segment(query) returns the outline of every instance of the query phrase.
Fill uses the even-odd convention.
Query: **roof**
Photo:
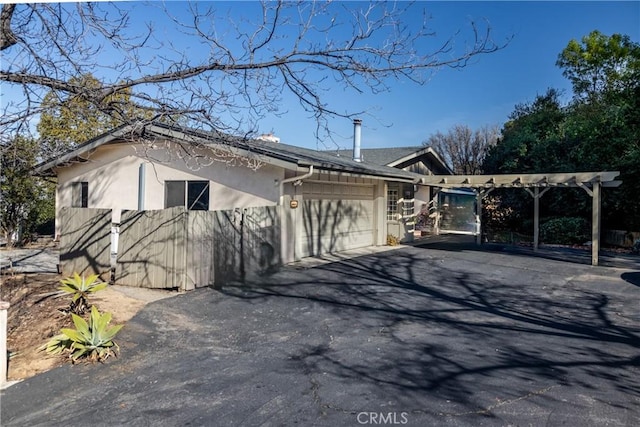
[[[452,172],[446,164],[432,148],[427,146],[422,145],[420,146],[415,146],[397,147],[361,149],[361,154],[363,163],[396,167],[401,164],[427,154],[440,165],[442,170],[446,173],[452,174]],[[339,150],[331,151],[335,156],[352,158],[354,152],[350,149],[348,150]]]
[[[361,154],[363,162],[378,165],[388,165],[393,162],[408,156],[426,148],[425,146],[412,146],[408,147],[393,147],[387,148],[361,149]],[[330,152],[334,153],[338,156],[352,158],[353,154],[352,148],[347,150],[336,150]]]
[[[532,174],[509,174],[485,175],[425,176],[421,178],[421,184],[437,186],[443,188],[470,188],[478,190],[491,190],[495,188],[509,188],[542,189],[554,187],[566,188],[571,187],[579,187],[584,189],[589,193],[594,183],[598,183],[605,187],[618,187],[623,182],[614,179],[620,175],[620,171],[602,171],[598,172],[583,172]]]
[[[419,182],[420,175],[388,166],[354,161],[349,157],[337,156],[332,152],[314,150],[276,142],[243,138],[226,135],[216,132],[208,132],[158,123],[152,123],[141,125],[125,125],[96,137],[57,157],[44,162],[34,168],[36,174],[54,176],[56,168],[65,166],[77,160],[83,160],[83,156],[102,145],[121,143],[123,139],[133,136],[140,137],[157,137],[169,139],[175,139],[189,143],[208,145],[226,149],[240,156],[252,156],[261,161],[289,169],[296,170],[313,166],[316,171],[332,171],[377,177],[392,180]]]

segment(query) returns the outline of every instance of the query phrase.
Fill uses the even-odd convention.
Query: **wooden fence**
[[[219,286],[232,281],[255,280],[261,275],[270,273],[281,265],[280,252],[280,208],[275,206],[221,211],[188,211],[183,208],[175,208],[153,211],[123,211],[121,218],[115,272],[116,283],[129,286],[151,288],[172,288],[186,290],[212,285]],[[65,274],[92,270],[94,256],[100,255],[100,267],[109,271],[109,240],[111,211],[72,208],[80,213],[65,217],[62,227],[61,249],[70,270],[65,270]],[[73,241],[82,242],[93,241],[86,234],[101,236],[101,245],[70,244]]]
[[[111,210],[104,209],[71,208],[65,207],[60,210],[59,220],[62,225],[62,233],[60,239],[60,270],[63,275],[69,276],[76,272],[82,275],[99,274],[106,280],[110,271],[111,235]]]

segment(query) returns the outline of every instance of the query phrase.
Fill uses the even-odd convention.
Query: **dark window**
[[[165,208],[177,206],[184,206],[191,210],[209,210],[209,181],[165,181]]]
[[[72,207],[77,207],[88,208],[88,182],[73,182],[72,185]]]
[[[190,210],[209,210],[209,181],[188,181],[187,184],[187,208]]]
[[[178,206],[185,206],[185,181],[165,181],[165,208],[168,208]]]

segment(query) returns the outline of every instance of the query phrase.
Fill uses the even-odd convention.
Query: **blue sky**
[[[640,42],[640,2],[418,2],[414,7],[427,10],[439,35],[448,36],[461,28],[468,27],[469,22],[487,20],[492,28],[493,38],[499,43],[511,37],[510,43],[503,50],[476,58],[465,69],[441,69],[424,87],[407,82],[394,83],[389,93],[351,96],[346,102],[355,109],[368,109],[373,116],[363,116],[362,144],[368,148],[419,145],[432,134],[438,131],[445,132],[455,124],[463,124],[475,129],[485,125],[502,125],[517,104],[531,101],[550,87],[565,90],[565,99],[571,98],[571,86],[555,63],[558,55],[571,39],[578,39],[596,29],[607,35],[618,33],[629,35],[633,41]],[[264,120],[261,125],[261,131],[272,131],[286,143],[313,148],[331,147],[333,142],[314,140],[315,122],[297,107],[294,100],[289,99],[284,107],[289,111],[284,117]],[[334,142],[345,149],[351,147],[352,125],[349,120],[340,119],[332,121],[332,129],[335,133]]]
[[[570,84],[555,63],[558,55],[571,39],[579,39],[596,29],[607,35],[618,33],[629,35],[633,41],[640,42],[640,1],[618,2],[509,2],[459,1],[437,2],[418,1],[411,5],[411,13],[407,14],[405,23],[410,29],[420,24],[424,12],[431,17],[429,25],[436,33],[436,37],[417,48],[430,50],[460,30],[460,34],[455,40],[457,49],[464,49],[472,20],[491,27],[493,40],[499,44],[511,40],[503,50],[474,58],[464,69],[440,69],[424,87],[407,81],[390,81],[391,91],[374,95],[366,92],[362,94],[333,90],[324,94],[331,107],[348,112],[367,111],[363,116],[362,143],[365,148],[419,145],[433,133],[446,131],[456,124],[463,124],[475,129],[487,125],[503,125],[516,104],[529,102],[549,88],[564,90],[567,102],[571,96]],[[334,140],[315,139],[316,122],[301,108],[297,99],[284,93],[279,107],[281,116],[269,115],[259,121],[260,132],[273,132],[285,143],[311,148],[349,148],[352,143],[353,125],[349,119],[337,119],[329,121]],[[157,9],[141,8],[137,2],[121,3],[134,11],[132,28],[143,28],[145,22],[153,23],[162,42],[169,40],[176,44],[178,55],[185,53],[189,59],[207,55],[209,48],[182,38],[160,11],[161,3],[152,3]],[[195,2],[199,6],[221,9],[212,22],[217,32],[224,33],[230,16],[234,22],[241,22],[243,18],[255,18],[260,9],[255,2],[238,1],[234,2]],[[179,0],[166,3],[167,8],[188,22],[190,16],[187,3]],[[365,2],[337,2],[333,5],[344,14],[353,9],[367,7]],[[107,50],[96,58],[96,70],[90,70],[99,76],[102,62],[108,63],[111,59]],[[149,49],[151,64],[158,63],[152,59],[159,52],[166,52],[165,48]],[[284,35],[297,33],[297,24],[283,29]],[[10,99],[13,93],[10,87],[2,87],[3,97]],[[324,34],[314,34],[322,41]]]

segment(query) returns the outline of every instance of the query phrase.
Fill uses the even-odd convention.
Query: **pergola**
[[[534,199],[534,250],[538,250],[539,240],[539,198],[551,188],[583,188],[592,198],[592,265],[597,266],[598,262],[600,242],[601,202],[601,191],[603,187],[617,187],[623,182],[615,179],[619,174],[616,170],[609,172],[556,173],[540,174],[477,175],[440,175],[424,176],[421,180],[421,184],[444,188],[471,188],[475,190],[479,215],[482,211],[482,199],[496,188],[524,188]],[[480,225],[476,239],[477,244],[481,244],[482,227]]]

